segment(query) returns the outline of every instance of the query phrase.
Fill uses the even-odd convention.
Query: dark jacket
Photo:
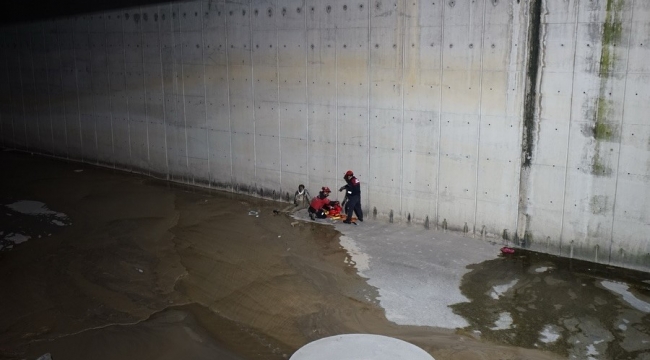
[[[354,176],[351,177],[351,178],[347,180],[347,184],[343,187],[346,191],[347,196],[350,197],[356,196],[360,196],[361,192],[360,191],[360,181]]]

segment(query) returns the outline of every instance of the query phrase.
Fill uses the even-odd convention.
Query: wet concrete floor
[[[226,193],[180,186],[132,174],[12,152],[0,152],[0,212],[0,359],[34,359],[47,352],[55,359],[215,359],[286,359],[304,344],[328,336],[347,333],[370,333],[396,337],[419,346],[437,359],[547,359],[568,358],[619,359],[650,359],[650,288],[647,275],[523,252],[473,264],[458,287],[468,301],[451,305],[453,312],[466,320],[466,327],[451,330],[433,326],[399,325],[388,319],[381,301],[381,288],[370,284],[372,279],[361,276],[348,250],[341,245],[340,234],[333,227],[295,220],[283,215],[274,216],[272,210],[283,204]],[[249,215],[250,210],[259,211],[259,217]]]

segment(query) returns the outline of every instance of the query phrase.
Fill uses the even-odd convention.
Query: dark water
[[[547,350],[575,359],[650,359],[650,275],[643,273],[524,251],[472,266],[472,271],[464,277],[461,289],[471,302],[453,305],[454,311],[468,320],[471,324],[465,331],[479,333],[482,338],[498,343]]]
[[[0,250],[0,359],[31,359],[48,352],[56,359],[248,359],[252,360],[287,359],[296,349],[319,338],[346,333],[374,333],[402,339],[421,347],[437,360],[551,360],[559,356],[580,359],[650,359],[650,275],[525,252],[477,264],[465,276],[460,289],[470,302],[454,305],[454,311],[468,320],[471,326],[456,332],[434,328],[397,325],[388,321],[382,308],[358,295],[377,293],[345,260],[349,257],[332,228],[305,223],[294,224],[293,219],[271,213],[279,204],[261,200],[157,182],[147,178],[89,166],[0,151],[4,173],[0,180]],[[54,213],[24,214],[9,206],[26,203],[37,210],[44,205]],[[27,242],[15,243],[16,235],[29,237]],[[260,211],[260,218],[247,215],[252,208]]]

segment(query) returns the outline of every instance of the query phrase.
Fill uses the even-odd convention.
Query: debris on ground
[[[516,251],[515,250],[514,248],[507,247],[503,247],[499,250],[504,254],[512,254]]]

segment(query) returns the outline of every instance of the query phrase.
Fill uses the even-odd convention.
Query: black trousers
[[[320,218],[326,218],[327,216],[324,211],[323,209],[317,210],[310,206],[308,209],[308,212],[316,214],[315,215],[315,217]]]
[[[351,221],[353,213],[356,214],[357,218],[361,221],[363,221],[363,213],[361,207],[360,199],[360,195],[355,195],[357,196],[348,196],[348,201],[346,205],[347,218],[346,221]]]

